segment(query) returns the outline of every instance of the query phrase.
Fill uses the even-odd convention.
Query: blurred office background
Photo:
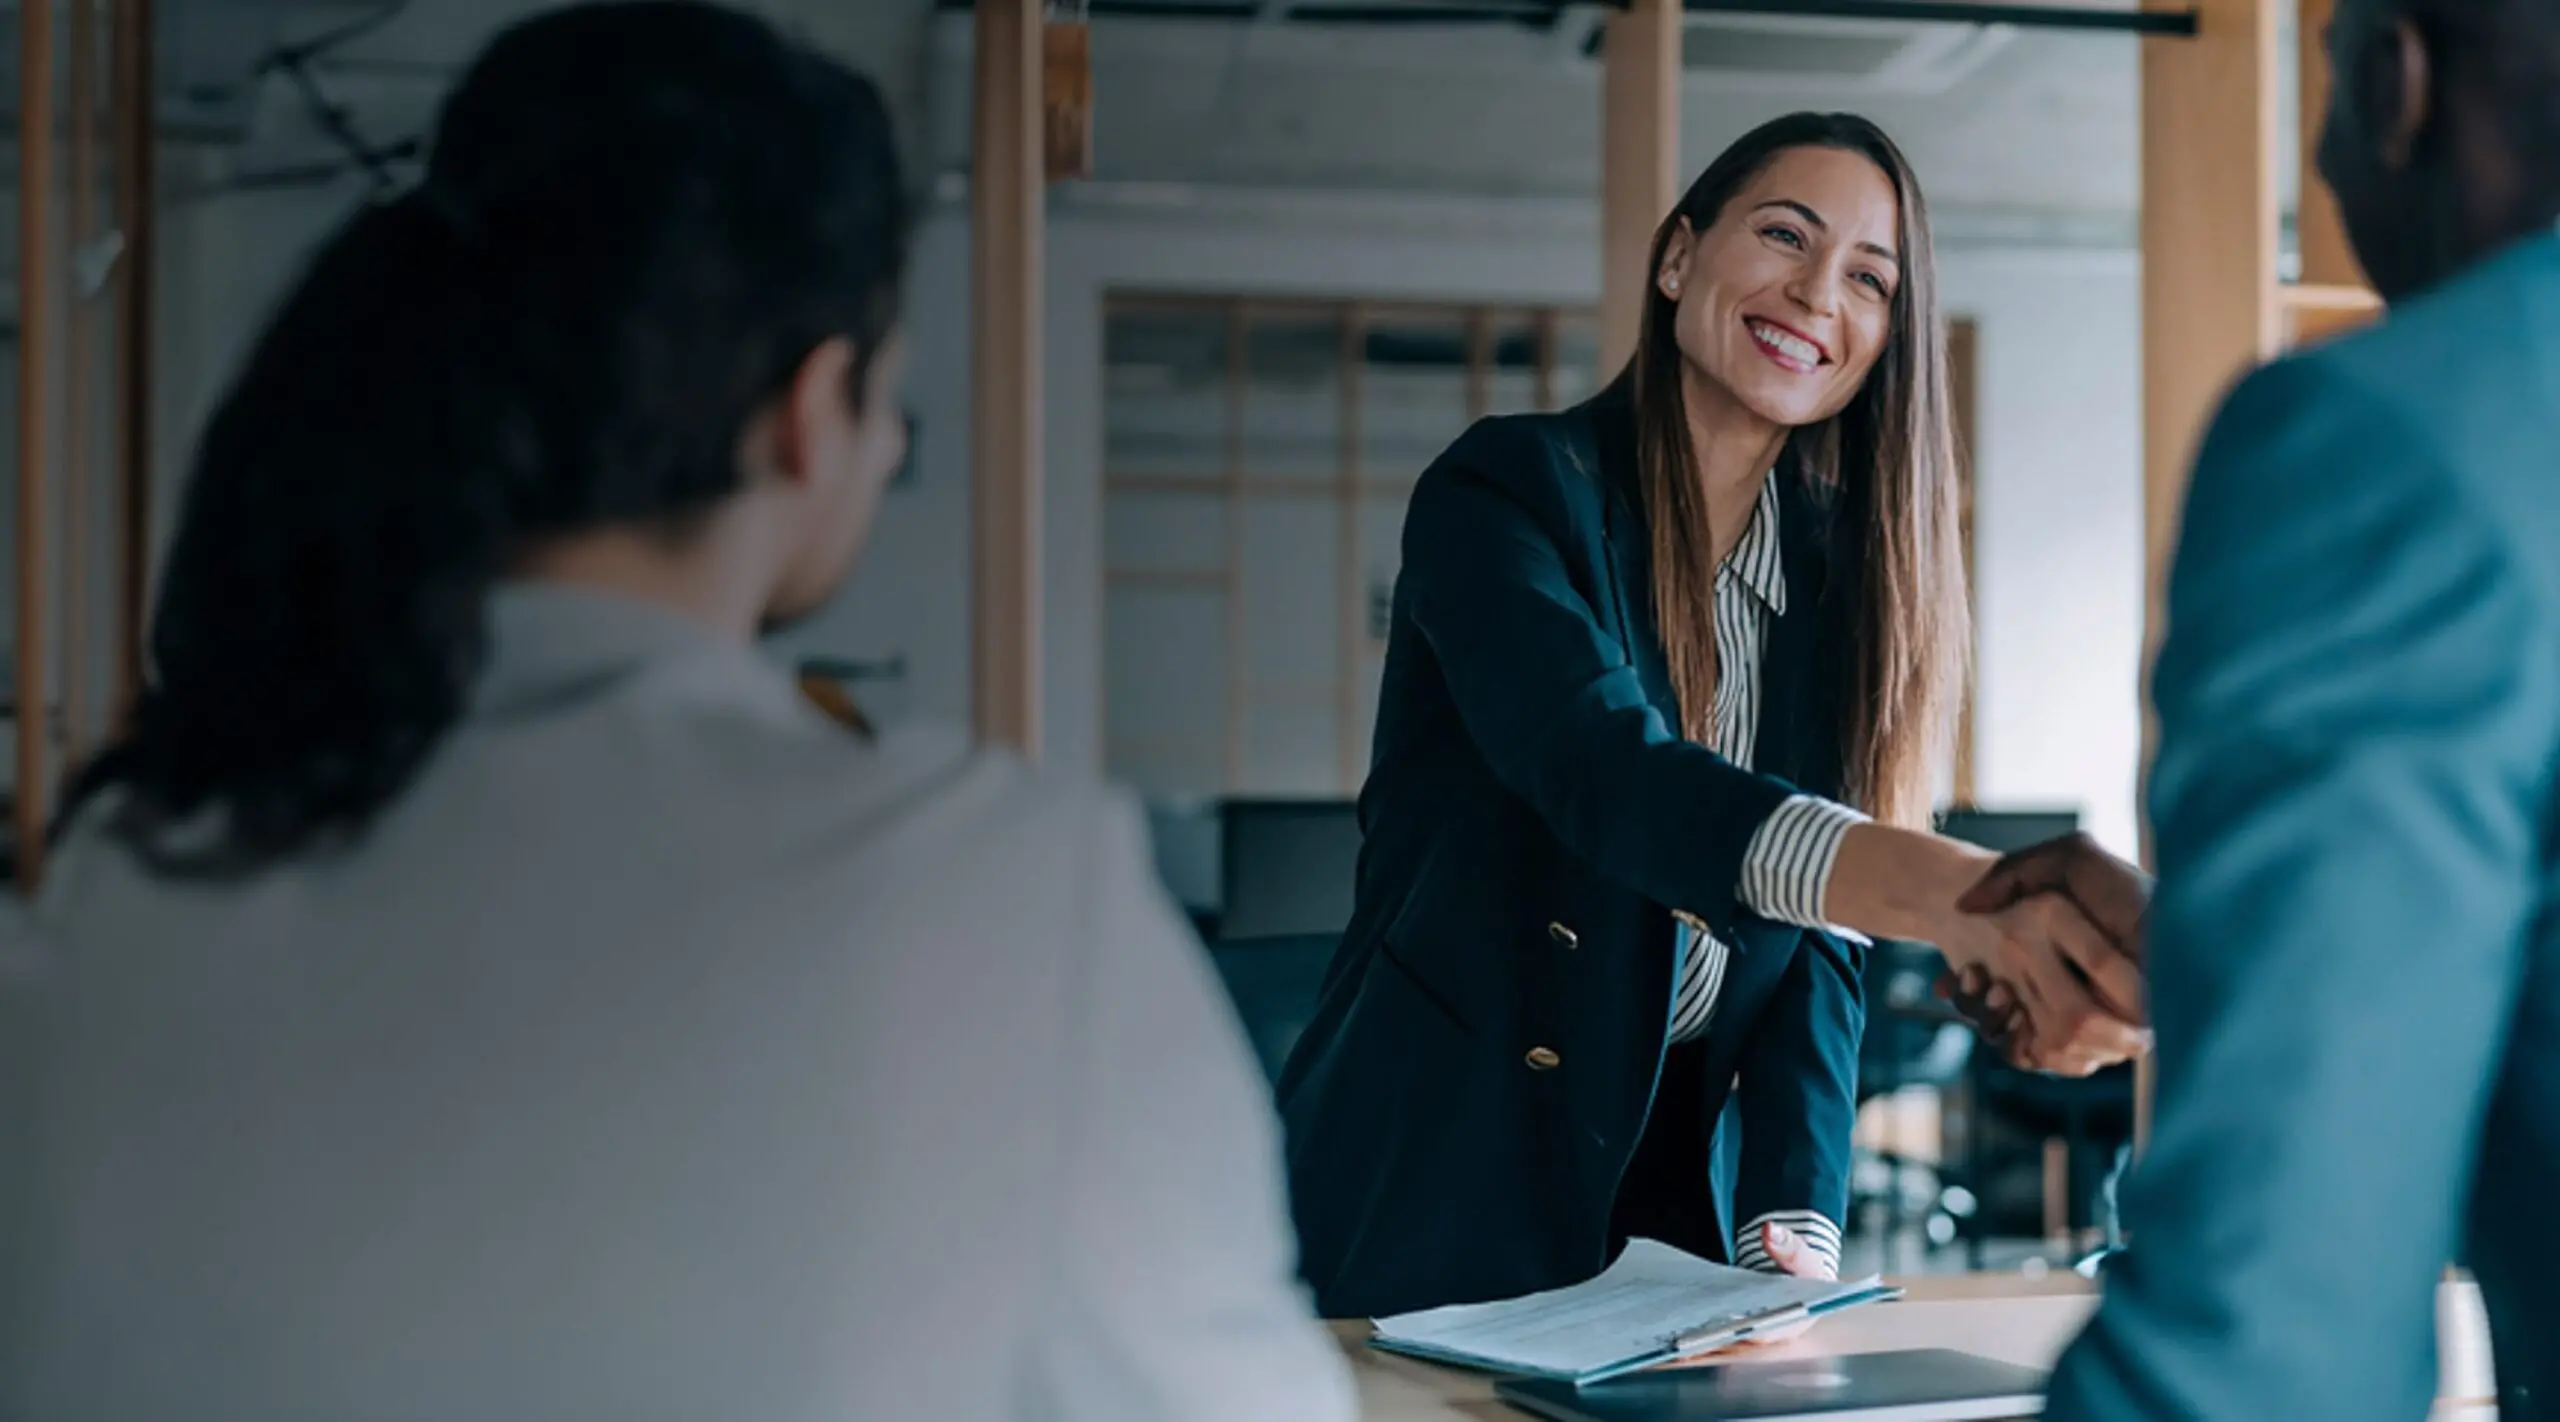
[[[1263,1045],[1276,1056],[1347,907],[1355,820],[1405,496],[1426,462],[1475,417],[1571,404],[1600,383],[1602,30],[1609,7],[1549,0],[1090,0],[1091,175],[1047,186],[1039,303],[1038,727],[1051,763],[1102,768],[1146,795],[1166,884],[1213,944]],[[314,240],[354,204],[410,175],[438,91],[492,30],[536,7],[522,0],[22,0],[46,6],[47,209],[31,224],[19,206],[31,154],[10,143],[0,437],[19,496],[0,502],[0,626],[40,629],[5,706],[43,726],[1,776],[23,829],[131,686],[134,610],[174,508],[190,441],[269,304]],[[2139,40],[2127,33],[1923,18],[1845,18],[1774,0],[1685,15],[1677,54],[1681,178],[1756,121],[1800,107],[1865,111],[1906,146],[1932,198],[1967,462],[1978,662],[1963,753],[1946,778],[1951,830],[1995,844],[2072,823],[2133,854],[2145,603]],[[760,6],[879,79],[903,123],[922,209],[910,294],[914,449],[863,570],[828,612],[777,642],[775,656],[828,671],[874,723],[972,714],[972,435],[986,416],[971,362],[973,15],[964,0],[779,0]],[[2069,1260],[2103,1220],[2102,1183],[2130,1126],[2127,1083],[2035,1083],[1977,1061],[1929,1000],[1925,951],[1877,955],[1862,1223],[1876,1268]],[[1,62],[26,100],[26,12],[12,3]],[[43,234],[33,288],[19,259],[27,232]]]

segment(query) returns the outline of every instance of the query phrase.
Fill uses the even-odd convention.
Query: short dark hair
[[[2539,156],[2560,175],[2560,7],[2551,0],[2343,0],[2376,6],[2375,20],[2405,19],[2420,33],[2436,66],[2439,101],[2460,84],[2505,129],[2520,158]]]
[[[219,848],[191,866],[249,867],[364,823],[401,792],[462,710],[483,661],[485,596],[511,555],[529,542],[604,525],[683,521],[737,491],[740,434],[823,342],[847,337],[858,355],[855,387],[897,320],[909,222],[889,117],[872,84],[748,15],[686,0],[625,0],[553,11],[508,29],[477,58],[443,105],[421,187],[355,214],[324,244],[263,332],[201,439],[150,628],[151,673],[126,733],[85,770],[66,799],[65,821],[102,788],[124,789],[120,833],[144,849],[174,820],[219,811]]]

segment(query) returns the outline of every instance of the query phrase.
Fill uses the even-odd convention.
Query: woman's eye
[[[1791,246],[1800,248],[1803,244],[1803,239],[1794,229],[1780,225],[1763,228],[1762,235],[1770,239],[1782,241]]]
[[[1892,291],[1880,275],[1870,272],[1858,273],[1858,279],[1868,285],[1880,295],[1889,297]]]

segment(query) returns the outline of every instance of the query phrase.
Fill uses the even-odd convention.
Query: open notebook
[[[1603,1274],[1582,1284],[1505,1301],[1452,1306],[1378,1319],[1372,1346],[1409,1355],[1515,1375],[1588,1383],[1715,1350],[1765,1332],[1900,1293],[1875,1279],[1841,1283],[1759,1273],[1714,1264],[1655,1241],[1635,1239]]]

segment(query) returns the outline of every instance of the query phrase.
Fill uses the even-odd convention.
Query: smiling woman
[[[1979,853],[1919,830],[1952,723],[1966,640],[1956,468],[1926,206],[1902,155],[1865,119],[1804,113],[1749,133],[1709,167],[1656,232],[1635,356],[1606,391],[1573,410],[1479,422],[1421,476],[1408,511],[1362,818],[1365,834],[1353,919],[1280,1086],[1304,1264],[1327,1315],[1377,1314],[1524,1293],[1592,1277],[1635,1235],[1764,1270],[1835,1273],[1847,1194],[1865,935],[1927,940],[2017,986],[2044,1064],[2076,1070],[2133,1046],[2065,960],[2114,985],[2129,971],[2083,919],[2048,900],[1977,918],[1955,907],[1987,865]]]
[[[1711,604],[1713,579],[1794,434],[1806,432],[1788,472],[1839,498],[1842,531],[1864,553],[1856,625],[1847,796],[1897,824],[1923,823],[1933,755],[1942,750],[1961,673],[1968,622],[1956,528],[1957,480],[1929,222],[1917,179],[1884,133],[1855,116],[1799,114],[1766,125],[1735,144],[1703,173],[1655,235],[1655,275],[1629,376],[1638,425],[1639,475],[1652,540],[1654,605],[1689,735],[1704,741],[1713,713],[1717,658],[1712,620],[1682,614]]]

